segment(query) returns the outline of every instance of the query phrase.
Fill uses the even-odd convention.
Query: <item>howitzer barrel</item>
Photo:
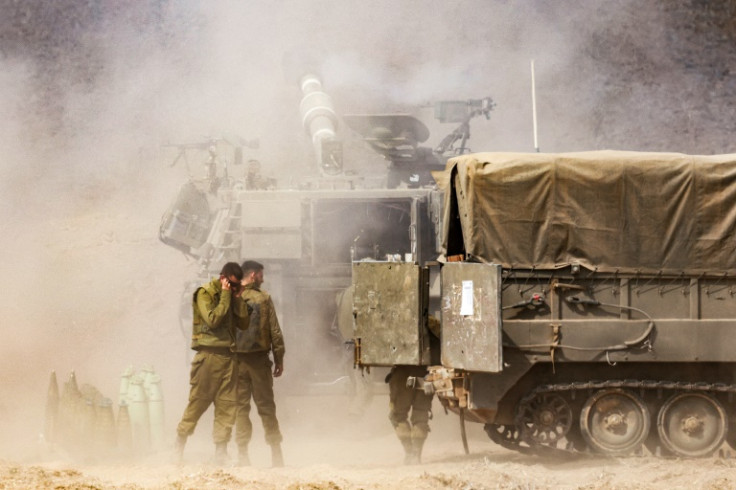
[[[301,90],[304,95],[300,104],[300,112],[304,128],[312,138],[312,142],[320,168],[324,173],[333,174],[339,172],[341,168],[340,154],[330,147],[330,143],[336,142],[336,130],[338,122],[331,98],[322,90],[322,84],[318,76],[308,73],[301,78]]]

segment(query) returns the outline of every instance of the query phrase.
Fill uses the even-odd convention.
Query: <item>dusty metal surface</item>
[[[428,331],[426,325],[426,272],[414,263],[384,262],[355,262],[353,266],[353,283],[354,289],[353,310],[355,318],[355,332],[356,342],[360,346],[358,363],[362,365],[393,365],[397,364],[420,365],[429,363],[429,352]]]
[[[446,263],[442,269],[442,332],[441,339],[442,365],[474,371],[498,372],[502,370],[501,317],[501,267],[496,265],[465,263]]]

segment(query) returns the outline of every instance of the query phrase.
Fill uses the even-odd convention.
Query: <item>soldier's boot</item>
[[[181,463],[183,460],[183,456],[185,445],[186,445],[187,437],[177,433],[177,438],[175,444],[174,453],[174,457],[177,463]]]
[[[227,451],[227,443],[216,443],[214,462],[217,465],[223,465],[227,462],[228,458]]]
[[[271,445],[272,459],[272,467],[284,467],[283,455],[280,443],[275,443]]]
[[[416,457],[411,438],[402,438],[401,441],[405,452],[404,463],[405,465],[409,465],[416,464]]]
[[[410,464],[421,464],[421,459],[423,447],[426,438],[412,438],[413,456],[413,462]]]
[[[395,424],[395,430],[396,434],[400,441],[404,449],[405,453],[404,464],[412,464],[411,462],[413,459],[413,450],[411,432],[411,427],[408,422],[400,422]]]
[[[414,423],[411,428],[412,459],[411,464],[420,464],[423,446],[429,432],[429,425],[421,421],[420,422]]]
[[[250,462],[248,452],[248,445],[239,445],[238,448],[238,465],[243,466],[250,466]]]

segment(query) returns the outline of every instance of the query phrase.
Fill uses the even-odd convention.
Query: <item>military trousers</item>
[[[272,362],[269,358],[268,352],[243,353],[237,354],[238,369],[236,431],[235,439],[238,446],[247,446],[252,436],[252,424],[250,418],[251,403],[252,399],[263,424],[265,439],[269,445],[281,443],[282,438],[276,413],[273,388]]]
[[[214,404],[214,414],[213,437],[215,444],[226,443],[230,440],[237,409],[236,399],[237,393],[237,365],[234,354],[226,352],[222,351],[198,351],[192,361],[190,376],[190,390],[189,401],[181,420],[177,427],[177,433],[181,436],[188,437],[193,433],[200,418],[210,405]]]
[[[428,373],[425,366],[409,366],[401,365],[393,367],[389,381],[389,418],[396,431],[398,437],[403,440],[408,439],[416,439],[421,440],[426,439],[429,432],[429,421],[433,395],[427,395],[421,390],[407,387],[406,383],[409,376],[423,377]]]

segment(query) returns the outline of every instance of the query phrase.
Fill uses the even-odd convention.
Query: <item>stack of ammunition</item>
[[[164,443],[164,411],[160,376],[150,367],[144,367],[140,373],[135,373],[130,365],[123,373],[121,377],[117,423],[113,411],[113,401],[103,396],[96,388],[88,384],[78,385],[76,375],[72,371],[60,394],[55,371],[51,373],[47,397],[44,432],[44,440],[53,447],[62,449],[74,457],[95,458],[115,455],[138,456],[163,449]]]
[[[154,370],[151,366],[144,366],[139,373],[134,373],[133,366],[129,366],[122,374],[121,379],[119,397],[120,409],[126,408],[130,422],[131,432],[130,438],[132,451],[137,454],[142,454],[151,450],[156,451],[163,449],[164,443],[164,410],[160,376]]]
[[[111,399],[105,397],[93,386],[86,384],[79,387],[75,373],[71,373],[60,394],[55,372],[51,372],[46,407],[44,437],[50,445],[62,448],[72,455],[85,457],[110,455],[116,447],[116,429]]]

